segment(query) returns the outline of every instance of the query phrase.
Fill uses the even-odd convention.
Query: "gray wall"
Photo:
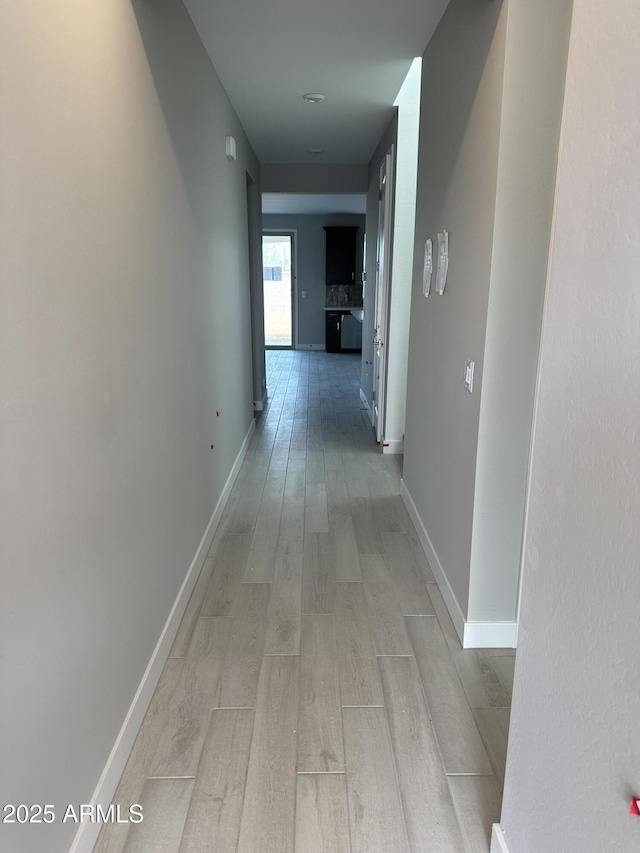
[[[638,440],[640,377],[637,364],[640,309],[640,114],[637,108],[640,73],[640,8],[635,0],[619,0],[614,17],[607,5],[575,1],[573,14],[550,270],[541,355],[521,616],[502,821],[510,853],[636,851],[640,843],[640,819],[628,815],[630,797],[640,793],[637,727],[640,716],[640,625],[637,606],[640,601],[640,444]]]
[[[500,0],[479,3],[475,0],[452,0],[423,57],[421,124],[419,155],[414,277],[410,339],[404,478],[460,607],[467,614],[476,459],[484,348],[491,264],[506,33],[507,6]],[[443,228],[450,232],[450,257],[447,287],[443,296],[433,294],[426,300],[421,291],[423,248],[426,237],[434,239]],[[475,394],[465,392],[462,379],[465,355],[476,360]]]
[[[572,0],[509,0],[493,247],[479,424],[470,581],[469,620],[515,619],[516,614],[523,525],[537,367],[552,217]]]
[[[373,409],[373,375],[375,307],[377,241],[379,215],[379,191],[380,165],[393,144],[394,148],[394,172],[397,149],[398,113],[396,108],[393,117],[377,146],[368,167],[368,183],[366,205],[366,232],[367,236],[366,257],[366,271],[367,279],[365,287],[362,352],[361,387],[370,408]]]
[[[324,347],[325,341],[325,313],[322,309],[326,303],[326,247],[324,226],[341,225],[358,226],[357,241],[357,258],[356,281],[360,278],[362,259],[362,244],[365,222],[365,216],[352,214],[327,214],[323,215],[263,215],[263,229],[268,229],[297,230],[298,269],[297,292],[297,345],[301,348],[311,345]],[[300,291],[305,291],[306,297],[302,300]]]
[[[2,755],[2,802],[68,804],[89,801],[251,421],[252,394],[246,170],[259,182],[259,166],[183,5],[177,0],[96,0],[35,1],[0,6],[0,176],[0,364],[0,528],[2,685]],[[53,826],[3,827],[6,848],[18,853],[67,850],[77,827],[57,821]],[[226,161],[224,142],[230,132],[238,142],[238,162]]]
[[[263,164],[262,169],[262,191],[266,193],[310,193],[314,194],[331,193],[364,193],[367,189],[367,165],[317,164]]]
[[[456,603],[458,622],[511,624],[510,637],[514,638],[535,382],[551,224],[571,2],[511,0],[478,3],[473,0],[452,0],[423,58],[422,114],[405,454],[405,480]],[[446,293],[425,299],[421,292],[424,241],[446,228],[450,233],[450,258]],[[463,388],[464,357],[476,361],[473,395]]]

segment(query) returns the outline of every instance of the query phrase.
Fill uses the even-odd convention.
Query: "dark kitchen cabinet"
[[[356,262],[357,226],[325,226],[326,238],[326,285],[350,285],[355,282]]]
[[[341,352],[341,336],[342,314],[337,312],[326,311],[325,344],[325,348],[327,352],[337,353]]]
[[[329,311],[325,315],[325,348],[327,352],[337,353],[344,352],[361,352],[362,340],[362,324],[347,310]]]

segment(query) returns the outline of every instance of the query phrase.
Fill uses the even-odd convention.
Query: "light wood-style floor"
[[[400,495],[401,458],[380,455],[359,397],[359,356],[273,350],[267,354],[269,400],[232,493],[113,802],[128,807],[132,802],[144,805],[144,821],[138,825],[108,824],[102,830],[95,853],[366,853],[481,853],[488,850],[491,824],[499,820],[514,662],[513,650],[462,650]]]

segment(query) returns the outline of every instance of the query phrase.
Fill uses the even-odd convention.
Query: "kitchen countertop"
[[[351,314],[359,323],[363,323],[363,317],[364,311],[363,306],[348,306],[332,307],[325,306],[324,309],[326,311],[343,314]]]

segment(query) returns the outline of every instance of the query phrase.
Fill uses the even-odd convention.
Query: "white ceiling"
[[[262,193],[262,214],[332,214],[336,213],[357,214],[366,214],[366,194],[304,194]]]
[[[367,163],[392,115],[392,106],[413,58],[422,54],[449,0],[276,0],[185,0],[186,6],[256,152],[262,163]],[[317,105],[306,103],[301,96],[309,91],[326,93],[326,101]],[[310,148],[324,149],[320,156],[307,153]]]

